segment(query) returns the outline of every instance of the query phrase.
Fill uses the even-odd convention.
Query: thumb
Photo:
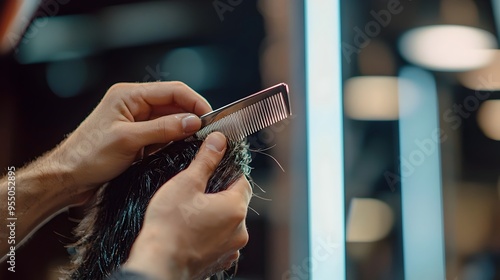
[[[192,181],[195,179],[203,184],[195,184],[198,189],[204,192],[208,181],[223,157],[226,150],[226,145],[227,145],[225,136],[219,132],[215,132],[208,135],[208,136],[200,148],[195,158],[186,170],[182,172],[185,179]]]

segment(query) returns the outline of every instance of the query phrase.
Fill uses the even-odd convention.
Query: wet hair
[[[157,152],[135,163],[129,168],[98,191],[95,202],[75,230],[77,241],[70,247],[73,252],[71,264],[64,272],[68,279],[80,280],[87,279],[97,280],[106,278],[127,260],[131,247],[141,228],[147,206],[153,195],[163,184],[188,166],[195,156],[203,141],[178,141],[169,145]],[[235,142],[229,141],[225,155],[207,184],[206,193],[213,193],[225,190],[244,174],[249,180],[251,157],[246,142]]]

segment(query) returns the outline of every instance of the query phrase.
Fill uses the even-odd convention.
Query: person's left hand
[[[100,103],[79,127],[72,133],[53,151],[49,154],[50,162],[56,167],[59,180],[62,184],[64,193],[69,195],[68,205],[81,203],[87,199],[94,191],[97,186],[114,178],[126,169],[136,158],[141,156],[144,147],[157,143],[165,144],[188,137],[200,128],[201,123],[198,117],[210,111],[211,107],[206,100],[186,85],[180,82],[156,82],[152,83],[124,83],[116,84],[109,89]]]

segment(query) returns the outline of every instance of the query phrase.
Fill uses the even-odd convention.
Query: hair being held
[[[141,228],[147,206],[155,192],[168,180],[190,165],[203,141],[180,141],[172,143],[159,151],[135,163],[119,176],[98,191],[95,201],[84,218],[77,227],[75,233],[78,240],[73,246],[75,250],[70,267],[65,272],[68,279],[105,279],[122,264],[127,260],[131,247]],[[243,175],[249,179],[251,157],[246,142],[235,142],[229,141],[225,155],[207,184],[206,193],[213,193],[225,190]]]

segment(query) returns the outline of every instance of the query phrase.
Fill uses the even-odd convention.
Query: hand
[[[93,195],[97,187],[122,173],[141,154],[145,146],[158,143],[164,144],[187,137],[199,129],[201,124],[198,116],[211,111],[210,105],[201,96],[185,85],[179,82],[155,82],[157,83],[117,84],[110,88],[100,103],[84,122],[57,147],[28,165],[16,171],[16,208],[17,218],[16,229],[17,247],[26,240],[33,231],[54,215],[72,205],[81,204]],[[7,205],[7,177],[0,179],[0,205]],[[0,234],[0,257],[10,250],[6,234]],[[7,207],[0,207],[0,220],[4,220],[8,217]]]
[[[50,154],[50,161],[64,172],[58,172],[59,181],[65,181],[63,193],[71,194],[67,204],[77,204],[87,199],[93,192],[94,188],[115,177],[125,170],[136,158],[141,156],[144,147],[156,143],[167,143],[187,137],[199,129],[201,124],[198,116],[209,112],[211,108],[207,101],[183,83],[177,82],[154,82],[156,83],[118,84],[111,87],[97,107],[77,129]]]
[[[245,223],[248,205],[252,194],[248,181],[243,177],[226,190],[218,193],[210,194],[204,193],[208,180],[224,154],[226,147],[225,137],[220,133],[213,133],[207,137],[198,154],[187,169],[175,176],[160,188],[151,200],[146,212],[143,227],[133,246],[128,261],[123,267],[150,275],[154,279],[200,279],[217,271],[228,268],[239,258],[239,250],[248,243],[248,235]]]

